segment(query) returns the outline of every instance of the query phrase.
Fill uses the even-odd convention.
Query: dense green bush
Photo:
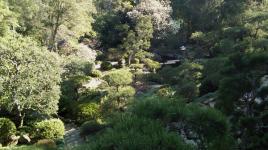
[[[63,73],[63,77],[77,76],[77,75],[80,76],[85,76],[83,75],[87,76],[90,75],[90,74],[92,71],[94,67],[93,63],[86,60],[80,59],[82,58],[74,57],[68,57],[65,62],[64,70],[65,72]]]
[[[57,146],[54,140],[50,139],[41,139],[40,141],[39,139],[35,145],[38,147],[43,148],[47,150],[57,149]]]
[[[77,101],[79,97],[79,89],[82,88],[82,85],[92,78],[88,76],[82,76],[78,75],[80,76],[73,76],[65,80],[61,83],[61,97],[59,103],[59,113],[63,116],[72,118],[76,111],[74,106],[78,105],[77,104]]]
[[[118,69],[120,70],[115,70],[111,71],[103,77],[105,81],[107,81],[110,86],[122,86],[126,85],[131,84],[133,80],[133,76],[131,72],[129,70],[125,69]]]
[[[228,122],[226,117],[222,113],[215,109],[209,108],[203,108],[197,105],[193,104],[192,104],[187,107],[187,112],[185,118],[186,122],[187,121],[189,126],[191,126],[192,130],[198,133],[199,138],[203,140],[201,144],[205,146],[210,150],[215,150],[213,149],[221,150],[232,149],[232,146],[234,146],[234,140],[230,132],[230,127],[229,122]]]
[[[162,87],[164,88],[160,88],[157,92],[157,95],[164,97],[170,97],[171,98],[175,96],[176,92],[173,88],[169,87]]]
[[[103,99],[102,112],[105,114],[109,114],[113,112],[114,111],[124,111],[129,104],[131,104],[131,103],[136,92],[134,88],[130,86],[123,86],[125,87],[111,88],[107,91],[109,93]]]
[[[161,64],[159,62],[151,60],[151,59],[146,58],[146,59],[143,60],[143,61],[145,65],[150,71],[154,72],[158,69],[161,68]]]
[[[57,119],[51,119],[47,120],[44,120],[40,122],[37,122],[34,126],[35,131],[34,136],[37,139],[59,139],[63,138],[65,130],[64,124],[61,120]]]
[[[102,112],[105,114],[110,114],[114,111],[124,111],[127,105],[135,94],[135,90],[133,87],[129,86],[133,81],[133,75],[129,70],[125,69],[118,69],[120,70],[115,70],[111,71],[104,76],[103,79],[108,83],[108,87],[106,87],[106,94],[102,101],[104,102],[103,106],[102,107]]]
[[[140,117],[144,117],[156,120],[159,120],[165,124],[174,122],[183,123],[187,129],[196,134],[196,138],[200,139],[201,141],[198,146],[201,147],[206,147],[210,150],[214,150],[215,149],[220,150],[231,149],[234,144],[233,138],[230,133],[230,127],[226,117],[218,111],[214,109],[192,104],[188,105],[185,103],[183,99],[174,99],[166,98],[155,96],[148,97],[143,97],[143,101],[138,101],[132,106],[131,112]]]
[[[146,80],[146,81],[160,83],[164,83],[163,80],[162,76],[157,73],[148,73],[150,74],[145,74],[143,78],[147,79]]]
[[[81,103],[96,102],[100,102],[101,98],[103,97],[105,92],[104,92],[99,89],[87,89],[85,90],[79,94],[78,102]]]
[[[100,117],[100,105],[94,102],[89,102],[91,103],[85,103],[78,105],[77,116],[77,121],[80,123],[84,123],[84,122],[96,119]]]
[[[16,127],[15,125],[10,119],[6,118],[0,118],[0,144],[6,145],[7,144],[8,144],[10,136],[15,135],[16,133]]]
[[[203,66],[199,63],[185,61],[182,65],[174,68],[170,67],[165,67],[158,72],[160,73],[158,73],[161,78],[161,82],[169,84],[177,87],[176,88],[177,93],[185,97],[189,101],[194,100],[192,99],[198,96],[199,96],[199,88],[201,84]]]
[[[80,128],[80,135],[83,137],[93,134],[103,129],[104,129],[105,125],[100,121],[102,120],[90,120],[92,121],[88,121],[84,122]]]
[[[105,61],[101,63],[101,69],[104,70],[110,70],[114,67],[113,66],[110,62],[106,61]]]
[[[98,70],[93,70],[90,74],[91,77],[95,77],[99,78],[102,77],[102,72]]]
[[[141,69],[145,68],[144,67],[144,64],[131,64],[129,67],[132,69],[136,70]]]
[[[171,99],[167,97],[160,97],[156,95],[149,95],[147,96],[143,96],[139,98],[141,100],[136,101],[132,107],[131,112],[138,116],[143,117],[145,117],[153,119],[159,119],[165,122],[175,121],[178,117],[176,114],[176,111],[179,110],[183,114],[179,117],[182,117],[184,112],[185,112],[185,105],[184,100],[180,98],[172,99]]]
[[[134,115],[120,115],[113,119],[112,123],[112,127],[104,131],[103,134],[96,136],[89,140],[90,142],[86,145],[82,146],[76,149],[90,149],[94,150],[96,149],[100,150],[115,149],[123,150],[128,149],[133,149],[154,150],[158,149],[165,150],[189,150],[194,149],[189,145],[185,144],[179,136],[174,133],[167,132],[165,128],[158,122],[150,119],[146,119],[142,117],[138,117]]]

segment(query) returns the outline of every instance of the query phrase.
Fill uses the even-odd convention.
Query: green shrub
[[[87,82],[92,77],[86,76],[73,76],[65,80],[61,83],[61,95],[59,103],[59,111],[60,115],[67,117],[73,118],[74,115],[76,111],[74,106],[78,105],[77,104],[77,100],[79,96],[79,88],[81,88],[83,84]]]
[[[167,132],[165,128],[158,121],[154,121],[150,119],[146,119],[142,117],[138,117],[134,115],[128,115],[120,115],[112,120],[112,128],[105,130],[102,134],[98,135],[89,140],[90,142],[86,145],[82,146],[76,149],[90,149],[94,150],[96,149],[100,150],[115,149],[123,150],[128,149],[134,149],[155,150],[159,149],[164,150],[190,150],[193,148],[189,145],[185,144],[179,136],[174,133]]]
[[[156,95],[150,95],[146,96],[142,96],[140,99],[140,100],[135,101],[135,102],[131,109],[134,114],[140,117],[144,117],[154,119],[160,120],[164,122],[168,122],[174,120],[178,120],[179,117],[177,115],[175,119],[173,119],[173,118],[176,113],[177,110],[180,110],[181,113],[185,111],[185,104],[183,99],[179,98],[175,99],[171,99],[166,97],[160,97]]]
[[[111,71],[106,75],[103,77],[105,81],[107,81],[110,86],[116,86],[127,85],[131,84],[133,80],[133,76],[131,72],[129,70],[125,69],[118,69],[120,70],[115,70]]]
[[[123,86],[125,87],[111,88],[107,91],[109,93],[103,99],[102,109],[102,113],[108,115],[112,113],[114,111],[121,111],[125,110],[130,103],[131,103],[136,92],[134,88],[130,86]]]
[[[131,69],[135,69],[135,70],[139,69],[143,69],[144,68],[144,64],[132,64],[129,66]]]
[[[37,140],[39,141],[35,144],[37,147],[41,147],[47,150],[50,150],[58,148],[57,147],[57,146],[54,140],[48,139],[40,139],[42,140]]]
[[[114,67],[113,66],[110,62],[106,61],[104,61],[103,63],[102,61],[101,68],[103,70],[110,70]]]
[[[149,96],[151,97],[144,97],[142,101],[136,101],[132,108],[132,112],[139,117],[144,117],[148,118],[162,121],[163,123],[176,122],[183,122],[186,129],[190,131],[197,134],[197,138],[202,139],[200,147],[206,146],[210,150],[218,149],[217,150],[231,149],[234,144],[233,138],[230,135],[230,127],[226,117],[220,112],[212,108],[202,107],[198,105],[190,104],[186,105],[186,104],[183,100],[175,99],[169,99],[165,97]]]
[[[81,103],[96,102],[100,102],[100,101],[104,94],[104,92],[100,90],[96,89],[88,89],[86,90],[85,90],[81,93],[79,95],[78,102]]]
[[[147,66],[149,70],[154,72],[158,69],[161,68],[161,64],[159,62],[151,60],[151,59],[146,58],[146,59],[143,60],[144,64],[146,65],[146,68]]]
[[[191,126],[192,130],[199,134],[199,138],[200,136],[203,140],[202,144],[207,146],[208,150],[215,150],[213,149],[222,150],[231,149],[234,144],[234,140],[230,132],[230,127],[226,117],[220,112],[218,110],[211,108],[201,107],[198,105],[192,104],[187,106],[187,113],[185,117],[187,122],[188,122],[189,126]]]
[[[98,70],[93,70],[90,75],[92,77],[97,77],[98,78],[102,77],[102,72]]]
[[[33,131],[33,127],[29,126],[23,126],[18,128],[18,133],[19,131],[20,135],[32,133]],[[29,122],[31,122],[30,120]]]
[[[80,123],[84,123],[84,122],[96,119],[100,117],[100,105],[94,102],[92,102],[88,103],[81,104],[78,106],[77,115],[77,121]]]
[[[106,126],[99,120],[90,120],[92,121],[87,121],[83,123],[80,129],[80,133],[82,137],[89,136],[87,135],[93,134],[103,129]]]
[[[199,91],[198,84],[197,86],[194,82],[185,80],[180,82],[182,83],[180,87],[180,85],[176,86],[176,90],[178,94],[179,94],[188,100],[188,102],[192,101],[194,98],[198,97],[199,93]]]
[[[137,58],[134,58],[133,61],[134,64],[139,64],[140,62],[141,61]]]
[[[81,76],[86,76],[90,75],[90,74],[92,71],[94,67],[93,63],[86,60],[80,59],[82,58],[74,57],[68,57],[66,60],[64,68],[65,72],[63,73],[63,77],[78,76],[76,75]]]
[[[8,141],[10,137],[11,136],[16,134],[16,127],[14,123],[9,119],[7,118],[0,118],[0,144],[6,145],[6,143],[7,145],[9,141]]]
[[[174,97],[174,96],[176,92],[173,88],[169,87],[162,87],[164,88],[160,88],[157,92],[157,95],[164,97],[170,97],[170,98]]]
[[[35,131],[34,136],[37,139],[59,139],[63,138],[65,130],[64,124],[61,120],[57,119],[48,119],[50,120],[46,120],[39,122],[37,122],[34,126]]]
[[[163,83],[163,79],[159,74],[155,73],[152,73],[144,75],[147,81],[151,82],[162,83]]]

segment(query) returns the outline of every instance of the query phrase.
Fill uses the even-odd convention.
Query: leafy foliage
[[[102,135],[96,137],[96,139],[91,141],[91,142],[84,146],[80,147],[80,149],[90,148],[93,149],[108,149],[112,147],[118,149],[174,149],[188,150],[193,148],[188,145],[183,143],[179,136],[178,136],[173,133],[166,132],[164,128],[156,121],[148,119],[142,118],[132,115],[121,115],[113,120],[114,124],[111,129],[107,129]]]
[[[38,122],[34,125],[35,131],[35,138],[40,139],[59,139],[63,138],[65,130],[64,125],[64,124],[61,120],[57,119],[48,119],[50,120],[46,120],[39,122]]]
[[[81,136],[85,137],[86,136],[90,136],[88,135],[95,134],[97,132],[98,132],[103,129],[104,129],[105,125],[104,123],[103,123],[99,120],[93,120],[85,122],[84,122],[81,127],[80,132]]]
[[[81,123],[85,123],[84,122],[92,120],[97,119],[100,117],[100,108],[99,104],[91,102],[92,103],[79,104],[78,106],[78,110],[76,110],[77,112],[77,121]]]
[[[11,136],[16,134],[16,127],[15,125],[10,119],[6,118],[0,118],[0,143],[4,145],[8,144],[9,141],[10,143],[10,138]]]
[[[117,86],[115,87],[121,86],[128,85],[132,83],[132,78],[133,78],[132,74],[127,70],[125,69],[121,69],[119,70],[115,70],[110,72],[103,77],[103,79],[107,81],[110,86]]]
[[[15,113],[21,120],[21,125],[23,125],[23,116],[30,111],[36,112],[38,113],[51,115],[56,113],[58,109],[57,105],[58,103],[60,91],[59,86],[61,69],[60,68],[60,63],[59,58],[56,54],[49,52],[42,48],[38,47],[38,45],[29,38],[24,38],[18,35],[12,35],[5,38],[0,38],[0,45],[1,49],[0,56],[0,65],[5,67],[0,68],[1,75],[0,76],[0,82],[3,87],[0,90],[1,97],[0,99],[1,103],[1,107],[7,108],[11,111]]]

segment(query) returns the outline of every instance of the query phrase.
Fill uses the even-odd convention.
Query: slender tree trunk
[[[131,53],[129,56],[128,61],[128,65],[132,65],[131,64],[133,57],[134,53]]]
[[[55,50],[57,49],[55,44],[56,42],[56,38],[60,24],[61,15],[59,12],[56,17],[56,22],[54,26],[54,29],[52,26],[52,31],[51,35],[50,46],[53,51],[57,51]]]
[[[19,127],[23,127],[24,123],[25,113],[19,112],[20,122],[20,123]]]

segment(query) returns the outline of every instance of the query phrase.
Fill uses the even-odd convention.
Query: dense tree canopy
[[[7,109],[18,116],[21,120],[21,127],[23,124],[23,120],[26,114],[31,113],[31,111],[43,114],[56,114],[58,109],[59,91],[60,74],[61,72],[59,65],[59,59],[57,55],[49,52],[42,48],[37,46],[36,42],[32,42],[30,38],[23,38],[18,35],[10,35],[9,37],[1,38],[0,41],[0,45],[1,49],[0,54],[1,60],[0,62],[1,66],[0,70],[1,76],[0,75],[1,91],[1,108]]]
[[[25,148],[42,150],[44,145],[49,148],[66,149],[171,149],[231,150],[235,149],[248,150],[266,150],[268,145],[267,123],[268,91],[268,0],[263,0],[0,0],[0,146],[31,144],[37,145]],[[77,146],[68,140],[70,132],[77,132],[81,126],[81,137],[77,134],[77,139],[82,143]],[[64,124],[73,129],[64,137]]]

